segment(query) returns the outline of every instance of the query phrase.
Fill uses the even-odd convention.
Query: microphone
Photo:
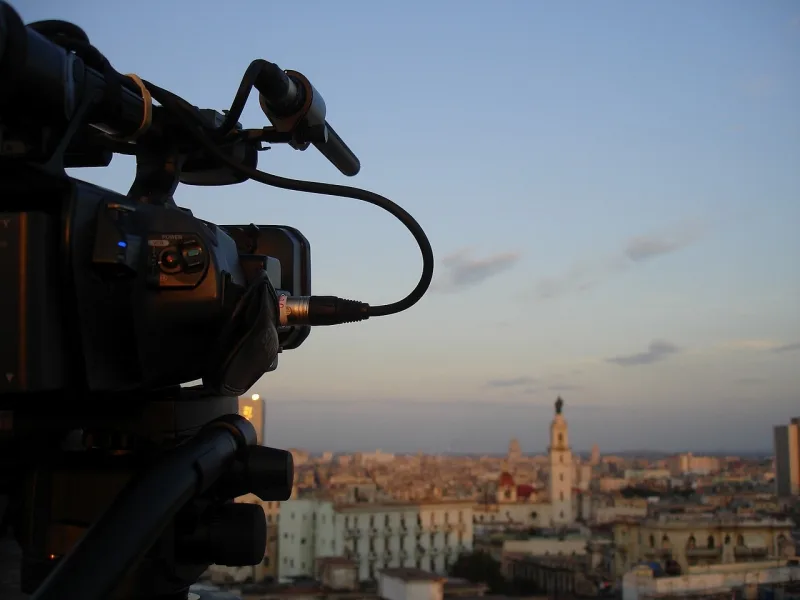
[[[341,172],[347,176],[355,176],[360,170],[360,162],[358,158],[326,120],[326,108],[324,100],[305,76],[296,71],[283,71],[278,65],[265,61],[261,61],[261,68],[254,84],[260,95],[259,102],[263,111],[277,131],[287,133],[301,132],[310,134],[311,143]],[[294,148],[304,150],[309,146],[309,141],[291,142]]]

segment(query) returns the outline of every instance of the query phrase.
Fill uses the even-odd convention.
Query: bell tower
[[[555,414],[550,429],[549,463],[550,467],[549,482],[549,497],[551,505],[551,520],[554,525],[567,525],[573,522],[572,496],[574,467],[571,450],[569,445],[568,426],[563,414],[564,401],[559,397],[555,403]]]

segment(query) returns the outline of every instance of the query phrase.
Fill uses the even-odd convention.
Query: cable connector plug
[[[291,296],[279,292],[279,326],[285,327],[309,325],[313,326],[334,325],[357,322],[368,319],[370,315],[370,306],[362,302],[331,296]]]

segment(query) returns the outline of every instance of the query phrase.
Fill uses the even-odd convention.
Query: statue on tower
[[[564,403],[563,399],[559,396],[556,401],[555,404],[555,411],[557,415],[563,414],[562,413]]]

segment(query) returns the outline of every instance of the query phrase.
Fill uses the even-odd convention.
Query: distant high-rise
[[[600,462],[600,452],[598,444],[594,444],[591,451],[591,456],[590,463],[593,465],[598,465]]]
[[[513,462],[517,461],[522,458],[522,453],[519,441],[515,437],[510,440],[507,457],[508,462]]]
[[[239,414],[247,419],[252,423],[256,430],[258,442],[259,445],[264,445],[264,440],[266,425],[266,416],[265,401],[258,394],[254,394],[250,397],[240,397],[238,400]]]
[[[800,495],[800,417],[792,419],[791,424],[774,427],[775,472],[776,494],[779,498],[785,498]]]

